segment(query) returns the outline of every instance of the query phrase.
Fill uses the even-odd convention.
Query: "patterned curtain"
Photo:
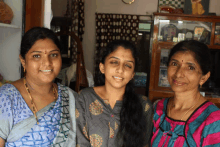
[[[121,40],[119,39],[131,41],[135,44],[137,43],[137,39],[139,26],[139,16],[137,15],[118,14],[100,13],[96,13],[96,41],[95,60],[95,75],[98,74],[99,70],[99,65],[100,59],[99,59],[101,51],[101,49],[107,45],[107,43],[108,43],[114,40]]]
[[[69,31],[74,32],[80,39],[82,43],[83,37],[85,24],[84,23],[84,0],[68,0],[67,3],[67,10],[65,16],[67,17],[71,17],[72,22],[71,26],[71,30]],[[72,57],[71,58],[73,59],[72,62],[75,63],[77,62],[77,45],[75,41],[71,38],[71,53]]]

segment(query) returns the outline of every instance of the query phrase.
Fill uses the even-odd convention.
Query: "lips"
[[[173,80],[173,83],[176,85],[180,86],[185,85],[185,83],[175,80]]]
[[[122,80],[123,78],[122,77],[114,76],[112,77],[117,80]]]

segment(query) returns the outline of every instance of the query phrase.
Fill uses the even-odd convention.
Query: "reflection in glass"
[[[165,87],[170,87],[167,77],[167,66],[169,51],[171,50],[167,49],[161,49],[161,54],[160,63],[159,78],[158,86]]]

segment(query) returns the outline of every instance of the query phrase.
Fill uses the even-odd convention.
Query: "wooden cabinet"
[[[154,13],[154,24],[152,44],[151,55],[151,70],[150,75],[149,98],[153,102],[158,99],[166,97],[172,97],[173,93],[171,89],[167,80],[167,62],[170,49],[178,42],[182,40],[188,40],[192,39],[200,41],[208,45],[212,53],[213,62],[214,62],[213,68],[210,79],[204,84],[202,91],[206,96],[211,101],[215,103],[220,106],[220,45],[220,17],[214,16],[201,16],[178,14]]]

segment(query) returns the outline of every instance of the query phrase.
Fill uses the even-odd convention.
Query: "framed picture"
[[[184,13],[186,14],[201,15],[208,15],[209,11],[209,1],[211,0],[185,0],[184,9]]]
[[[158,0],[158,10],[159,12],[159,7],[162,6],[171,6],[177,8],[182,8],[183,9],[184,8],[184,4],[185,0]]]
[[[178,34],[178,30],[177,27],[173,24],[168,24],[164,26],[161,30],[161,34],[163,37],[163,41],[173,41],[173,37],[178,37],[177,34]]]
[[[194,30],[194,40],[198,40],[199,41],[201,36],[202,36],[203,33],[205,29],[206,28],[202,27],[198,26],[200,27],[195,27]]]

